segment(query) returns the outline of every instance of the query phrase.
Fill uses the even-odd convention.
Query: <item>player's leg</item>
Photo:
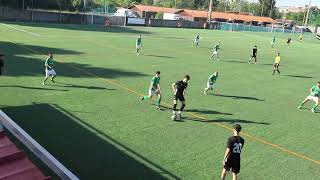
[[[221,173],[221,177],[220,175],[221,179],[220,177],[221,180],[225,180],[225,178],[227,174],[227,171],[224,167]]]
[[[45,70],[45,73],[46,75],[44,79],[42,84],[45,85],[46,82],[49,76],[49,74],[48,70]]]
[[[52,69],[50,74],[51,76],[51,80],[54,84],[55,83],[54,78],[56,77],[56,73],[54,69]]]
[[[177,108],[176,110],[177,106],[177,100],[175,95],[173,102],[173,109],[172,107],[173,111],[173,115],[175,116],[176,114]]]
[[[215,59],[219,61],[220,60],[218,50],[216,53],[216,57],[218,57]]]
[[[180,98],[181,106],[178,113],[178,118],[180,119],[182,117],[181,114],[184,109],[186,105],[185,99],[184,98]]]
[[[257,64],[257,57],[255,55],[254,60],[255,60],[255,64]]]
[[[207,93],[210,88],[210,83],[208,81],[207,86],[204,91],[204,94],[207,95]]]
[[[162,96],[160,90],[157,94],[158,98],[156,102],[157,109],[160,110],[160,105]]]
[[[274,64],[273,67],[273,71],[272,75],[274,75],[276,70],[276,64]]]
[[[317,97],[315,97],[314,100],[316,102],[314,106],[313,106],[311,110],[314,114],[315,112],[315,111],[319,104],[319,98]]]
[[[253,56],[251,55],[248,62],[250,64],[253,58]]]
[[[141,100],[150,99],[152,99],[153,95],[155,94],[155,90],[153,89],[149,89],[149,92],[147,96],[145,96],[141,97]]]
[[[238,173],[237,175],[237,173],[233,173],[233,180],[237,180]]]
[[[276,69],[278,73],[279,75],[280,73],[279,68],[279,64],[277,64]]]
[[[211,60],[214,56],[214,52],[213,52],[210,58]]]
[[[309,96],[299,105],[298,109],[299,109],[303,108],[301,107],[304,106],[305,103],[309,101]]]

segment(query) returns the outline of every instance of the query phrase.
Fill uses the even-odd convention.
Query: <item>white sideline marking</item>
[[[35,36],[41,36],[41,35],[31,32],[18,28],[5,24],[1,23],[2,25],[16,30],[21,31],[26,33],[31,34]]]
[[[80,179],[76,176],[69,170],[56,159],[45,149],[37,142],[27,133],[9,117],[1,110],[0,111],[0,123],[2,123],[4,127],[5,127],[17,138],[31,151],[44,163],[63,180],[78,180]]]

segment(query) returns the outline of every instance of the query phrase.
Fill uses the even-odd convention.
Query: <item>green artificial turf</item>
[[[7,73],[0,78],[0,108],[5,112],[69,169],[82,179],[196,179],[219,179],[227,138],[233,134],[228,128],[238,121],[243,127],[245,143],[242,153],[240,180],[320,179],[320,140],[319,135],[320,113],[313,114],[310,110],[312,103],[307,104],[305,109],[298,110],[297,107],[308,94],[309,89],[319,80],[319,60],[320,42],[307,35],[303,43],[298,42],[298,35],[276,33],[276,47],[270,48],[271,33],[232,32],[188,29],[130,27],[114,27],[107,30],[101,26],[28,23],[14,23],[4,22],[7,26],[0,24],[0,53],[6,54]],[[191,76],[186,95],[187,104],[182,123],[170,120],[172,97],[171,84],[181,79],[186,73]],[[151,78],[156,70],[161,70],[161,83],[164,109],[157,112],[154,101],[140,101],[139,96],[147,93]],[[58,75],[55,84],[48,81],[48,85],[42,86],[44,71],[44,60],[50,51],[59,62],[55,62],[55,69]],[[206,97],[203,92],[208,76],[217,69],[220,75],[215,88],[215,95],[210,92]],[[211,47],[221,40],[220,62],[210,60]],[[281,53],[281,75],[272,75],[272,65],[277,52]],[[253,45],[258,45],[258,64],[247,64]],[[135,54],[135,38],[142,33],[143,45],[140,57]],[[199,48],[192,47],[193,39],[199,31],[201,38]],[[293,39],[290,47],[286,47],[286,40],[290,35]]]

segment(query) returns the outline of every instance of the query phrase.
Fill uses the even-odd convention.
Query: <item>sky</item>
[[[297,6],[295,7],[299,6],[303,6],[308,5],[310,0],[276,0],[276,6]],[[320,0],[311,0],[311,5],[315,6],[319,6],[320,8]]]
[[[277,7],[282,6],[289,6],[300,7],[304,7],[304,6],[309,4],[309,0],[274,0],[276,1],[276,5]],[[310,0],[312,1],[311,5],[313,6],[317,6],[320,7],[320,0]],[[249,2],[251,1],[252,3],[252,1],[256,2],[259,0],[248,0]]]

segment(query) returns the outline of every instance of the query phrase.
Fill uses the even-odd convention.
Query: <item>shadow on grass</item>
[[[226,113],[212,110],[197,109],[189,109],[185,111],[187,112],[198,113],[203,114],[207,114],[207,115],[211,114],[226,115],[234,115],[230,113]]]
[[[248,64],[248,61],[244,62],[245,61],[241,61],[227,60],[223,60],[223,62],[237,63],[244,64]]]
[[[116,90],[114,89],[110,89],[102,87],[90,86],[84,86],[67,83],[57,82],[53,84],[47,84],[50,86],[64,87],[69,88],[79,88],[91,90]]]
[[[37,87],[23,86],[17,85],[0,85],[0,87],[20,88],[25,89],[38,90],[42,90],[57,91],[67,91],[69,90],[61,89],[55,89],[51,88]],[[41,81],[40,79],[39,84],[43,82]]]
[[[250,124],[257,124],[266,125],[270,125],[270,123],[260,122],[253,121],[247,120],[237,119],[221,118],[213,120],[206,120],[195,118],[186,118],[185,120],[195,121],[205,123],[226,123],[233,124],[237,123]]]
[[[2,110],[6,113],[19,125],[38,142],[81,179],[180,179],[180,178],[142,155],[138,152],[108,135],[103,131],[91,125],[84,120],[77,117],[68,111],[57,105],[51,104],[35,104],[16,107],[3,107]]]
[[[98,76],[104,78],[113,78],[126,76],[129,77],[141,76],[145,76],[145,74],[138,72],[130,71],[119,69],[113,69],[101,67],[94,67],[89,64],[84,64],[68,62],[64,60],[59,55],[80,55],[81,53],[76,51],[64,49],[54,48],[42,46],[36,46],[18,43],[16,44],[9,42],[0,41],[0,45],[1,53],[4,53],[6,56],[5,61],[7,73],[3,75],[8,76],[37,76],[45,74],[44,69],[44,64],[46,57],[43,55],[41,59],[32,57],[30,57],[34,55],[45,54],[52,52],[57,60],[62,59],[63,63],[55,62],[54,67],[58,77],[60,76],[76,78],[90,77],[94,77]],[[77,61],[81,56],[74,56],[73,60]]]
[[[148,31],[138,30],[136,28],[130,27],[120,27],[122,26],[114,27],[109,27],[106,29],[104,25],[94,25],[70,24],[66,24],[46,23],[41,23],[31,22],[33,23],[25,22],[4,22],[7,24],[25,26],[35,27],[46,28],[61,29],[65,30],[76,31],[83,31],[102,32],[121,33],[129,33],[138,35],[139,34],[152,34]]]
[[[142,56],[154,57],[161,58],[166,58],[171,59],[176,57],[169,56],[159,55],[149,55],[147,54]]]
[[[288,77],[299,78],[308,79],[315,78],[310,76],[296,75],[281,75],[284,76]]]
[[[216,94],[212,94],[212,95],[220,97],[232,98],[233,99],[248,100],[262,101],[266,101],[263,99],[256,98],[254,97],[242,96],[230,95]]]

